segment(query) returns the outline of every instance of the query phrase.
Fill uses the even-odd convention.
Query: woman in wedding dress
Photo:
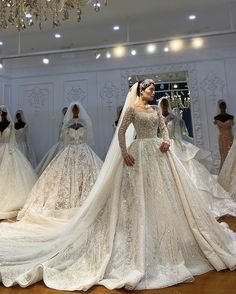
[[[235,135],[232,147],[231,147],[229,152],[224,162],[221,170],[219,174],[218,180],[219,182],[225,190],[229,192],[234,200],[236,201],[236,135]]]
[[[91,120],[82,105],[78,102],[73,102],[69,107],[63,123],[62,132],[63,141],[65,146],[51,162],[40,177],[34,186],[23,209],[19,213],[17,218],[20,219],[27,214],[31,216],[38,214],[45,217],[67,219],[71,218],[78,209],[83,203],[95,182],[102,166],[102,162],[89,146],[86,142],[93,145],[93,133]]]
[[[17,145],[19,149],[30,162],[33,167],[35,168],[36,166],[36,159],[35,154],[28,135],[28,126],[25,121],[24,114],[22,110],[18,110],[15,115],[15,133]]]
[[[217,116],[214,117],[214,124],[218,125],[219,133],[219,147],[221,159],[220,168],[221,169],[230,149],[233,143],[233,136],[232,127],[234,124],[234,117],[226,112],[227,106],[225,101],[223,100],[219,100],[218,103],[219,108],[220,112]]]
[[[38,225],[28,223],[0,224],[0,270],[2,282],[6,286],[17,284],[26,287],[43,279],[48,287],[61,290],[87,290],[95,285],[103,285],[108,288],[147,289],[166,287],[179,283],[193,281],[195,276],[211,270],[236,269],[236,241],[235,234],[218,223],[205,204],[202,196],[175,154],[168,150],[169,144],[168,132],[162,114],[147,104],[154,97],[155,89],[153,80],[146,80],[140,84],[135,84],[129,92],[120,121],[99,176],[92,190],[81,208],[72,220],[62,230],[56,229],[50,231],[45,223],[38,221]],[[158,126],[163,134],[163,141],[157,137]],[[138,91],[139,97],[136,101]]]
[[[216,179],[206,168],[201,162],[208,160],[210,152],[205,151],[190,143],[192,139],[188,139],[188,134],[185,123],[182,118],[173,114],[169,100],[164,97],[158,100],[158,106],[160,111],[164,117],[168,130],[169,136],[171,140],[171,150],[178,158],[181,161],[195,185],[201,192],[205,194],[205,204],[207,200],[209,207],[216,217],[219,217],[226,214],[236,216],[236,202],[233,201],[229,193],[220,186]]]
[[[7,219],[15,217],[20,209],[22,208],[25,203],[27,197],[36,180],[37,177],[33,169],[28,161],[24,156],[18,149],[15,141],[14,124],[10,116],[9,112],[5,106],[0,106],[0,176],[0,219]]]
[[[62,136],[62,130],[64,118],[67,112],[68,108],[66,107],[65,106],[62,110],[62,117],[61,122],[59,126],[59,135],[58,142],[52,146],[49,150],[45,155],[38,165],[36,169],[37,174],[40,176],[49,164],[53,159],[64,147],[64,142]]]

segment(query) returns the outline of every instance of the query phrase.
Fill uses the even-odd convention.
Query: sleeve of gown
[[[127,151],[126,140],[126,136],[125,138],[126,131],[131,123],[133,122],[134,114],[134,110],[132,107],[128,107],[126,111],[123,118],[120,126],[118,131],[118,135],[119,143],[122,154],[126,153]]]
[[[167,126],[166,126],[164,117],[159,113],[161,112],[158,112],[159,120],[159,128],[162,134],[163,141],[166,143],[170,144],[169,136]]]

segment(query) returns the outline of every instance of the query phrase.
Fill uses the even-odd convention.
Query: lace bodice
[[[81,127],[78,129],[77,130],[69,127],[67,128],[66,128],[63,135],[65,144],[81,144],[86,143],[87,139],[87,135],[86,129],[85,127]]]
[[[156,138],[157,136],[157,132],[158,126],[161,131],[164,141],[169,143],[169,137],[167,128],[165,123],[164,118],[158,111],[152,112],[154,113],[136,111],[133,107],[129,107],[126,111],[121,124],[118,134],[119,138],[119,142],[122,153],[126,153],[127,151],[125,136],[126,131],[128,127],[131,123],[133,124],[137,134],[137,139]]]
[[[7,143],[9,143],[10,139],[11,131],[11,127],[10,125],[2,132],[0,132],[0,144]]]

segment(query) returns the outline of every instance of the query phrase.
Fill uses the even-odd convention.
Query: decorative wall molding
[[[74,81],[65,81],[64,84],[64,98],[67,103],[68,104],[69,104],[74,101],[79,101],[85,106],[87,106],[88,94],[88,80],[76,80]]]
[[[110,81],[106,81],[103,85],[100,91],[100,96],[103,103],[104,107],[108,108],[109,111],[112,111],[114,107],[117,107],[117,101],[119,97],[120,90],[119,89],[114,83]]]

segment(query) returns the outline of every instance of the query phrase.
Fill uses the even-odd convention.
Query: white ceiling
[[[20,33],[22,52],[30,52],[91,46],[98,46],[106,44],[122,43],[127,41],[127,28],[129,25],[130,40],[135,42],[174,36],[217,31],[222,31],[236,28],[236,0],[148,0],[144,1],[140,0],[108,0],[108,6],[103,8],[99,13],[96,13],[91,6],[83,7],[82,20],[78,25],[75,15],[67,22],[63,22],[60,28],[52,30],[50,22],[43,26],[42,32],[35,26]],[[12,27],[7,30],[0,33],[0,41],[5,42],[0,51],[0,55],[3,56],[17,53],[19,33]],[[60,32],[63,37],[57,41],[54,37],[54,32]],[[195,14],[198,18],[194,21],[188,21],[188,15]],[[120,31],[115,32],[111,29],[116,23],[121,27]]]

